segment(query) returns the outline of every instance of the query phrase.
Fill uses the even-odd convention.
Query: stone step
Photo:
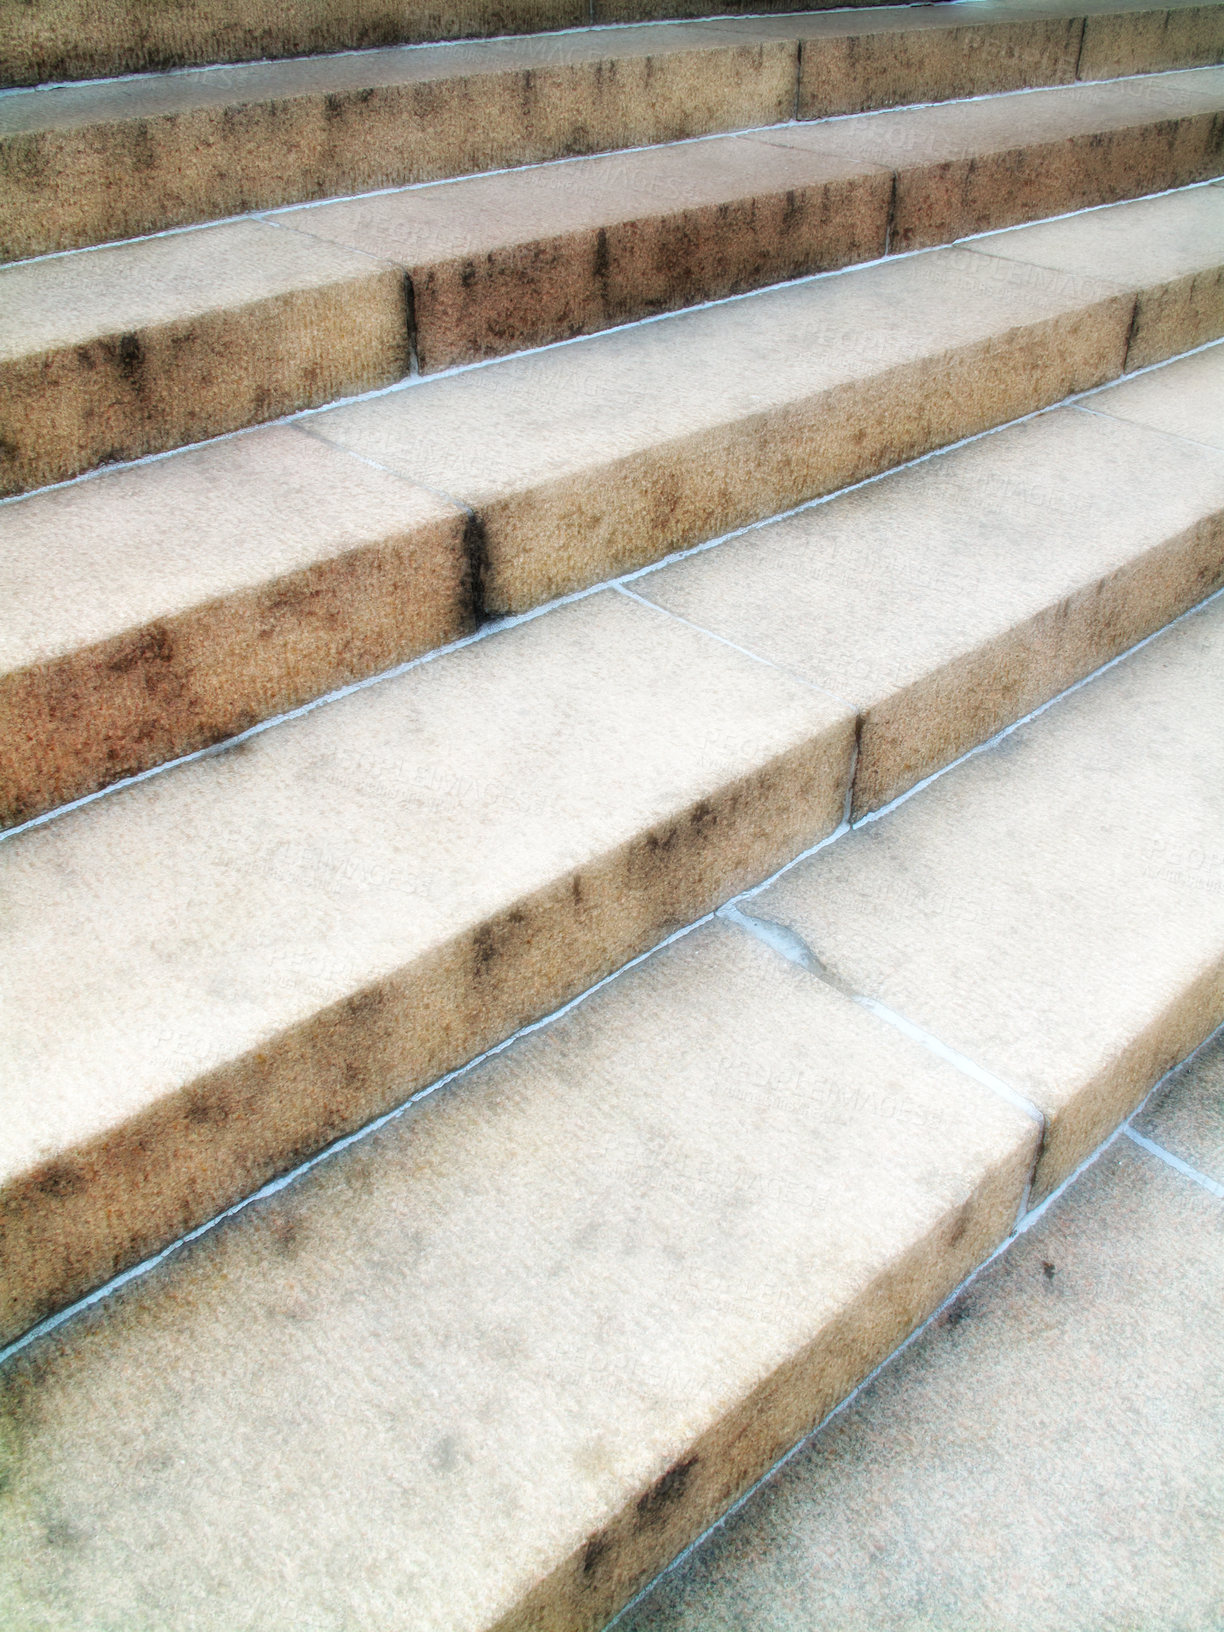
[[[0,16],[0,85],[31,85],[46,81],[84,79],[181,67],[299,56],[403,44],[583,29],[588,26],[710,16],[709,0],[491,0],[451,0],[444,5],[386,0],[349,0],[342,6],[324,6],[317,0],[283,0],[256,8],[229,0],[203,6],[196,0],[174,0],[170,5],[146,1],[100,12],[85,0],[30,0]],[[788,11],[794,0],[719,0],[718,14]]]
[[[1006,751],[975,755],[886,816],[859,828],[752,899],[750,911],[798,936],[829,981],[924,1031],[1039,1109],[1046,1125],[1033,1197],[1048,1195],[1128,1116],[1156,1082],[1224,1022],[1224,730],[1224,603],[1217,600],[1008,738]]]
[[[0,1008],[13,1016],[4,1041],[14,1112],[4,1152],[9,1335],[236,1199],[300,1154],[359,1124],[549,1009],[833,829],[847,806],[861,811],[941,765],[1208,593],[1224,578],[1224,453],[1110,416],[1108,390],[1085,409],[1061,409],[638,580],[632,596],[603,591],[13,837],[0,847],[7,920],[0,937]]]
[[[851,811],[855,818],[877,809],[1178,616],[1224,582],[1224,350],[1220,345],[1004,430],[650,572],[631,582],[635,594],[849,702],[860,720]],[[1135,392],[1145,393],[1154,407],[1136,424]]]
[[[785,120],[1048,85],[1089,78],[1219,63],[1224,57],[1224,3],[1146,10],[1122,0],[1086,21],[1084,5],[1027,7],[1010,1],[977,5],[897,7],[778,18],[644,24],[523,38],[409,47],[0,93],[0,259],[15,259],[293,203],[590,153],[755,127]],[[1108,30],[1101,54],[1091,51],[1087,36],[1099,26]]]
[[[1121,1135],[1070,1187],[842,1411],[617,1623],[617,1632],[803,1632],[831,1626],[843,1632],[911,1631],[919,1602],[938,1632],[1048,1632],[1049,1628],[1143,1627],[1148,1632],[1217,1625],[1224,1596],[1224,1559],[1217,1544],[1224,1517],[1218,1469],[1224,1457],[1224,1406],[1217,1380],[1224,1337],[1222,1196],[1169,1163],[1166,1153]],[[1213,1101],[1224,1128],[1224,1046],[1202,1050],[1171,1086]]]
[[[485,616],[525,609],[742,526],[1118,376],[1138,345],[1146,362],[1224,334],[1224,188],[1215,184],[811,281],[407,387],[383,396],[18,500],[2,506],[4,592],[0,673],[0,820],[7,826],[463,635]],[[1030,233],[1051,269],[1023,260]]]
[[[11,1632],[163,1632],[167,1626],[410,1627],[416,1632],[595,1628],[899,1342],[1009,1231],[1036,1154],[1036,1124],[744,934],[716,920],[612,984],[567,1016],[226,1224],[12,1360],[0,1376],[0,1613]]]
[[[217,1212],[306,1154],[354,1128],[576,994],[833,830],[842,818],[854,743],[854,716],[843,704],[613,590],[508,630],[18,835],[1,845],[0,988],[7,1111],[0,1137],[0,1198],[5,1264],[0,1332],[7,1336]]]
[[[1199,70],[792,126],[437,184],[25,263],[0,270],[0,491],[14,492],[69,478],[107,460],[138,458],[392,382],[408,374],[412,356],[423,373],[572,337],[655,313],[985,230],[1206,179],[1224,170],[1224,68]]]
[[[1089,1057],[1135,1063],[1134,1036],[1146,1037],[1144,1068],[1097,1106],[1116,1121],[1139,1083],[1221,1018],[1222,904],[1151,855],[1154,835],[1179,847],[1220,833],[1224,756],[1224,604],[1214,603],[884,817],[829,846],[747,905],[791,920],[831,962],[803,969],[724,917],[667,947],[556,1020],[9,1358],[0,1406],[8,1473],[0,1499],[0,1602],[16,1632],[158,1632],[166,1625],[410,1625],[421,1632],[595,1629],[861,1380],[1009,1233],[1034,1174],[1044,1189],[1056,1147],[991,1079],[1005,1036],[1067,1078]],[[961,1068],[833,986],[853,983],[848,938],[889,945],[893,979],[948,981],[938,1042],[971,1050]]]

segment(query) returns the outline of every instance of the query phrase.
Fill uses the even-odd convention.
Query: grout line
[[[785,924],[747,914],[740,907],[741,896],[728,903],[718,914],[761,941],[778,954],[812,973],[824,983],[1008,1103],[1038,1125],[1042,1136],[1034,1162],[1040,1160],[1046,1134],[1046,1118],[1040,1108],[1005,1081],[898,1012],[860,991],[826,964],[813,950],[802,936]]]
[[[1124,1129],[1126,1136],[1138,1146],[1180,1174],[1206,1190],[1217,1198],[1224,1199],[1224,1185],[1197,1170],[1171,1152],[1139,1133],[1128,1123]]]
[[[1080,25],[1076,51],[1076,58],[1072,78],[1072,83],[1085,83],[1080,80],[1080,72],[1087,27],[1087,15],[1079,19]]]
[[[746,658],[772,670],[811,691],[857,713],[856,705],[768,657],[738,644],[730,639],[667,608],[630,589],[623,580],[615,580],[609,586],[636,603],[710,639]]]

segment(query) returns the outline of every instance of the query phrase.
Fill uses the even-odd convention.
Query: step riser
[[[795,48],[786,41],[742,45],[707,35],[704,47],[573,63],[551,62],[543,51],[529,66],[295,97],[256,94],[236,107],[214,106],[10,136],[0,141],[0,259],[16,259],[294,203],[585,154],[777,123],[793,114]],[[138,185],[117,187],[115,177],[139,177]]]
[[[0,494],[7,495],[70,478],[105,463],[133,460],[395,382],[408,373],[411,352],[403,275],[390,267],[354,279],[124,333],[0,364],[0,435],[5,445]]]
[[[130,7],[100,10],[88,0],[39,0],[0,18],[0,87],[168,70],[181,67],[308,55],[418,43],[583,28],[592,24],[630,23],[710,15],[709,4],[636,3],[628,0],[492,0],[447,0],[446,6],[389,0],[350,0],[343,6],[320,5],[319,0],[282,0],[274,9],[265,2],[254,19],[251,6],[230,0],[222,5],[178,2],[175,6],[147,7],[137,26]],[[751,5],[722,2],[715,9],[720,12],[788,10],[793,0],[752,0]],[[904,3],[900,0],[873,0],[874,4]]]
[[[1224,17],[1218,6],[1081,18],[1007,19],[978,27],[962,21],[969,8],[958,8],[935,26],[905,27],[899,12],[893,27],[836,39],[821,36],[819,21],[808,26],[801,44],[799,118],[809,119],[1024,89],[1215,64],[1224,59]],[[931,14],[914,14],[914,25],[925,23]]]
[[[583,35],[491,47],[446,47],[382,75],[372,62],[366,84],[346,76],[312,90],[321,73],[309,64],[229,71],[232,106],[220,105],[221,79],[131,83],[110,95],[95,88],[46,91],[8,109],[10,130],[0,138],[0,258],[14,259],[297,202],[552,159],[770,124],[795,115],[808,118],[1074,81],[1082,37],[1078,18],[932,28],[899,12],[904,27],[880,31],[842,19],[835,34],[809,36],[814,19],[786,19],[771,35],[766,24],[660,25],[657,45],[617,53],[617,35],[606,36],[606,58],[594,60]],[[1116,52],[1131,73],[1201,65],[1224,58],[1224,25],[1219,6],[1205,10],[1199,30],[1132,31],[1146,16],[1118,19]],[[1082,79],[1109,70],[1103,57]],[[117,187],[120,176],[139,177],[137,185]]]
[[[900,251],[1212,178],[1224,170],[1224,112],[1186,113],[1163,117],[1179,90],[1159,85],[1134,108],[1134,125],[956,160],[922,153],[947,140],[918,113],[901,116],[882,140],[870,121],[723,141],[687,151],[693,187],[705,182],[712,165],[730,162],[757,191],[700,206],[687,205],[683,150],[672,169],[659,169],[652,154],[614,160],[618,180],[641,183],[641,208],[662,192],[660,213],[436,260],[405,258],[403,273],[353,268],[351,257],[390,254],[376,201],[292,212],[269,223],[222,227],[173,239],[0,273],[0,297],[19,305],[63,286],[63,308],[104,309],[109,291],[146,277],[154,288],[170,286],[184,261],[224,290],[234,243],[262,233],[269,279],[285,253],[308,265],[312,241],[321,240],[320,256],[353,253],[320,287],[296,288],[230,304],[220,293],[214,311],[29,353],[0,365],[0,493],[11,494],[70,478],[106,461],[138,458],[402,379],[413,351],[424,373],[585,334],[649,315]],[[497,197],[508,221],[532,206],[531,173],[507,180]],[[552,189],[606,183],[608,160],[541,178]],[[490,202],[490,183],[458,184],[449,206],[455,219]],[[855,174],[835,174],[853,166],[862,131],[876,140]],[[411,218],[395,217],[401,243],[412,242]],[[417,205],[427,223],[438,202],[427,193]],[[307,240],[276,238],[287,227]]]

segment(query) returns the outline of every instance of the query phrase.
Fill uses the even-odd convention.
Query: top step
[[[595,152],[866,110],[1220,62],[1224,57],[1224,3],[1152,7],[1147,0],[977,0],[967,3],[583,29],[571,33],[411,47],[0,93],[0,258],[13,259],[125,238],[257,210]]]

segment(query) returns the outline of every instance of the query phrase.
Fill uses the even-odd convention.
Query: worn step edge
[[[893,510],[906,507],[906,489],[928,480],[941,464],[947,468],[954,492],[949,507],[949,527],[954,526],[957,504],[974,504],[974,491],[956,495],[957,466],[970,466],[970,484],[990,492],[1007,473],[1020,461],[1040,489],[1044,467],[1052,463],[1059,476],[1059,438],[1077,443],[1072,456],[1083,464],[1086,445],[1098,440],[1107,448],[1112,437],[1126,446],[1109,450],[1114,461],[1129,459],[1171,489],[1167,507],[1178,510],[1163,540],[1151,518],[1126,550],[1119,550],[1107,561],[1094,563],[1068,588],[1069,567],[1047,591],[1048,603],[1044,613],[1034,614],[1029,594],[1004,633],[993,607],[988,617],[979,608],[963,638],[963,649],[949,658],[946,650],[931,660],[928,673],[919,681],[910,676],[898,692],[871,709],[864,709],[853,733],[860,743],[854,786],[878,789],[881,776],[888,774],[889,754],[902,753],[913,777],[915,758],[926,775],[944,759],[1015,717],[1015,709],[1034,706],[1080,674],[1114,655],[1122,643],[1140,638],[1157,620],[1170,618],[1219,580],[1224,567],[1224,450],[1218,453],[1142,427],[1109,423],[1108,391],[1093,399],[1104,418],[1062,410],[1022,427],[998,432],[971,447],[940,458],[851,497],[851,503],[874,505],[882,512],[877,525],[888,528]],[[145,1205],[145,1199],[128,1191],[150,1181],[117,1154],[132,1145],[145,1150],[136,1167],[152,1160],[147,1148],[168,1138],[187,1150],[186,1163],[200,1160],[190,1154],[191,1141],[172,1125],[173,1115],[154,1115],[131,1129],[119,1129],[117,1144],[108,1148],[105,1160],[85,1152],[36,1173],[24,1199],[20,1186],[9,1191],[8,1278],[19,1287],[62,1270],[56,1253],[82,1255],[79,1237],[86,1226],[75,1220],[78,1208],[93,1216],[99,1188],[106,1194],[107,1230]],[[210,1078],[184,1087],[187,1121],[204,1125],[210,1140],[209,1160],[216,1160],[214,1126],[219,1110],[210,1103],[214,1096],[227,1110],[226,1139],[247,1137],[239,1119],[258,1115],[258,1109],[242,1103],[242,1088],[226,1081],[226,1071],[215,1071]],[[93,836],[85,810],[74,840],[66,838],[53,865],[82,878],[89,874],[88,852],[102,844],[115,867],[123,865],[115,854],[124,845],[121,797],[112,800],[109,823],[103,814],[97,825],[110,839]],[[369,1042],[369,1025],[374,1025],[380,1057],[385,1056],[386,1041],[379,1029],[384,1022],[376,1004],[369,1020],[361,1003],[355,1007],[356,1029],[352,1038],[332,1036],[325,1045],[311,1043],[317,1055],[307,1077],[329,1070],[328,1059],[354,1059]],[[158,855],[167,847],[190,845],[190,839],[166,838],[190,827],[181,808],[192,796],[189,785],[170,786],[160,816],[141,830],[140,847]],[[435,762],[424,765],[416,780],[445,794],[454,785],[465,798],[470,792],[461,769],[440,749]],[[294,748],[291,738],[280,745],[245,795],[250,799],[277,782],[291,782]],[[207,781],[197,781],[195,797],[210,800],[203,821],[224,831],[233,825],[234,814],[225,814],[238,795],[226,794],[219,808]],[[715,897],[704,896],[705,907],[716,903],[719,871],[733,865],[721,848],[732,841],[717,832],[717,810],[726,798],[722,795],[705,818],[720,857],[708,884]],[[561,909],[555,902],[525,930],[509,932],[512,959],[529,957],[522,940],[551,935],[548,915]],[[515,687],[507,682],[493,690],[493,702],[479,701],[469,673],[462,681],[474,710],[496,713],[499,690],[512,697]],[[368,874],[371,863],[359,859],[328,863],[351,887]],[[8,894],[15,905],[28,891],[39,892],[39,867],[23,887],[20,865],[10,875]],[[572,994],[570,987],[540,987],[537,980],[532,1001],[537,1011]],[[609,953],[588,944],[583,969],[607,973]],[[552,627],[547,619],[514,630],[515,639],[547,638]],[[120,889],[141,890],[141,862],[129,860],[131,871],[121,873]],[[58,944],[73,936],[79,903],[60,927],[46,930]],[[6,953],[12,966],[38,961],[18,935],[17,944]],[[838,785],[832,785],[821,820],[826,829],[837,819]],[[834,525],[838,501],[782,526],[825,518]],[[115,903],[99,908],[91,890],[88,912],[108,920],[121,916]],[[146,1223],[138,1246],[149,1251],[159,1244],[154,1227]],[[575,898],[591,898],[600,889],[587,872]],[[110,1269],[123,1267],[123,1254],[113,1262],[104,1257],[94,1275],[100,1282]],[[399,1030],[396,1044],[408,1054],[423,1042]],[[431,1066],[440,1070],[457,1063],[455,1057],[428,1053]],[[8,856],[19,857],[21,837],[0,848],[0,865]],[[185,904],[175,917],[194,927],[198,912]],[[498,663],[496,647],[504,635],[483,647],[487,663]],[[1179,485],[1188,493],[1197,488],[1201,520],[1196,521],[1195,500],[1177,496]],[[489,850],[494,842],[487,836],[471,842],[478,854]],[[412,676],[394,683],[410,700]],[[430,885],[435,894],[452,887],[443,876]],[[885,739],[883,773],[878,763],[877,735]],[[471,1049],[495,1039],[486,1032],[466,1045]],[[487,935],[492,946],[503,932],[479,930],[477,942]],[[770,528],[758,534],[757,547],[769,548]],[[879,662],[885,676],[894,666],[886,651]],[[882,713],[890,728],[879,734],[873,721]],[[88,1287],[84,1281],[57,1301],[64,1302]],[[217,1205],[224,1205],[227,1198],[213,1189],[206,1194]],[[767,872],[768,857],[758,854],[752,865]],[[979,691],[994,704],[984,719]],[[687,565],[711,562],[718,552],[691,559]],[[372,769],[362,774],[378,788],[381,776]],[[362,1091],[376,1095],[383,1090],[381,1082],[364,1086]],[[660,582],[685,569],[683,565],[658,574]],[[163,956],[175,960],[164,936],[159,938]],[[57,1072],[40,1068],[39,1081],[54,1080]],[[424,1066],[411,1079],[417,1086],[429,1076]],[[673,864],[664,845],[660,861],[665,869]],[[156,799],[154,784],[144,784],[144,797]],[[329,730],[332,736],[343,727],[334,714]],[[260,1178],[259,1170],[247,1168],[252,1186]],[[108,1161],[116,1171],[109,1179],[101,1170]],[[531,1007],[518,1010],[518,1019],[531,1018]],[[464,657],[469,664],[479,661],[475,649]],[[156,780],[171,785],[180,772]],[[1037,506],[1037,526],[1044,521],[1041,502]],[[650,594],[651,578],[637,581]],[[1027,667],[1027,691],[1018,675]],[[141,918],[140,932],[155,934]],[[69,1225],[55,1224],[67,1210]],[[117,994],[112,1001],[120,1011],[124,1000]],[[296,729],[291,721],[280,732],[290,734]],[[908,735],[910,741],[898,748],[897,738]],[[510,979],[527,978],[514,968]],[[971,722],[966,736],[963,721],[966,714]],[[379,756],[366,752],[371,767]],[[308,1082],[309,1093],[317,1100],[317,1090]],[[665,607],[670,597],[656,592]],[[48,1251],[48,1240],[56,1243],[56,1252]],[[326,1013],[321,1018],[325,1030],[330,1023]],[[632,956],[632,944],[619,949]],[[134,1247],[132,1261],[144,1254]],[[513,798],[508,786],[500,797]],[[770,793],[761,787],[759,797],[768,798]],[[777,654],[757,646],[776,661]],[[836,683],[836,674],[820,677]],[[66,1210],[61,1197],[72,1198]],[[20,1000],[10,1005],[19,1014]],[[278,768],[284,758],[290,769]],[[848,724],[843,714],[840,730]],[[343,777],[333,779],[342,787]]]
[[[319,1593],[310,1573],[275,1566],[329,1535],[326,1599],[343,1622],[356,1602],[427,1632],[595,1629],[896,1347],[1010,1232],[1038,1151],[1035,1124],[740,932],[716,921],[655,956],[562,1019],[218,1230],[15,1358],[7,1369],[0,1427],[15,1426],[0,1545],[15,1629],[38,1616],[88,1632],[109,1612],[138,1632],[152,1632],[141,1602],[178,1623],[201,1591],[199,1528],[177,1517],[183,1499],[210,1512],[210,1537],[243,1536],[244,1569],[210,1582],[208,1613],[226,1621],[237,1589],[271,1630],[298,1624]],[[90,1401],[88,1435],[72,1434],[73,1513],[96,1541],[84,1581],[76,1555],[51,1573],[30,1501],[60,1500],[59,1444],[77,1394]],[[126,1517],[137,1489],[169,1523],[166,1544],[129,1556],[139,1530]],[[94,1509],[95,1461],[105,1443],[107,1501]],[[266,1457],[260,1424],[290,1400]],[[393,1479],[383,1458],[380,1422],[394,1438]],[[231,1363],[241,1355],[260,1369],[254,1388]],[[265,1500],[276,1500],[276,1522],[259,1521]]]
[[[631,320],[901,251],[1207,179],[1224,171],[1224,77],[1209,69],[1100,86],[1078,86],[729,137],[462,180],[0,268],[0,495],[69,479],[100,463],[139,458],[390,383],[408,374],[411,358],[426,373],[593,332]]]
[[[736,473],[717,511],[698,492],[713,458],[708,430],[683,435],[684,419],[704,410],[701,381],[671,409],[680,431],[648,418],[642,456],[626,460],[611,443],[608,381],[634,384],[641,355],[656,357],[674,319],[406,389],[402,397],[460,389],[456,436],[494,437],[494,419],[482,430],[468,405],[496,418],[504,373],[553,419],[527,451],[533,459],[573,439],[579,424],[561,390],[582,347],[593,365],[576,382],[578,407],[598,403],[601,417],[574,474],[557,482],[548,468],[465,494],[448,510],[428,494],[453,488],[445,469],[371,470],[325,441],[313,466],[301,431],[329,431],[329,414],[245,435],[0,506],[8,540],[9,635],[0,688],[0,818],[10,825],[248,726],[464,633],[489,612],[523,608],[743,525],[1118,375],[1133,322],[1133,298],[992,255],[986,292],[1010,330],[994,349],[931,345],[925,335],[931,310],[950,298],[937,261],[923,256],[837,277],[885,284],[882,299],[855,311],[830,281],[737,302],[699,314],[711,366],[733,360],[745,304],[766,301],[777,319],[739,335],[741,359],[771,387],[769,358],[757,356],[762,332],[782,343],[809,301],[832,300],[807,345],[814,371],[845,345],[857,354],[859,373],[815,392],[805,374],[794,402],[778,396],[771,416],[749,399],[715,430],[727,450],[720,467]],[[1163,314],[1148,349],[1183,350],[1224,329],[1224,310],[1166,298],[1163,282],[1141,290],[1138,306]],[[848,449],[818,440],[831,406],[841,417]],[[1202,209],[1197,197],[1154,201],[1156,227],[1179,208]],[[445,438],[428,409],[408,448]],[[395,462],[359,435],[352,450],[385,467]],[[897,315],[915,275],[929,293]],[[888,328],[901,322],[910,338],[889,356]],[[774,468],[760,455],[762,423],[772,431]],[[941,404],[935,424],[922,424],[929,397]],[[629,403],[629,430],[652,402]],[[952,265],[976,268],[976,259],[955,251]],[[1002,247],[1022,254],[1023,230]],[[504,411],[512,427],[517,411],[512,394]],[[651,494],[669,493],[666,515]]]
[[[753,897],[751,911],[806,947],[812,968],[904,1025],[918,1028],[1041,1111],[1046,1129],[1032,1195],[1046,1197],[1138,1105],[1150,1088],[1224,1022],[1224,921],[1219,892],[1193,862],[1219,842],[1224,742],[1220,730],[1224,600],[1219,593],[1007,737],[1007,753],[972,755],[877,819],[863,823]]]
[[[8,1109],[0,1137],[1,1329],[8,1336],[86,1291],[574,995],[831,832],[843,818],[854,747],[854,715],[837,701],[615,592],[604,592],[462,649],[0,843],[5,908],[0,971]]]
[[[257,19],[242,5],[149,7],[137,27],[132,9],[101,14],[85,0],[58,0],[55,4],[30,5],[0,18],[0,86],[26,86],[257,60],[302,57],[330,53],[645,22],[682,20],[685,10],[664,0],[659,4],[594,5],[588,0],[455,0],[445,8],[388,4],[386,0],[365,0],[322,10],[310,0],[281,1],[275,16]],[[744,4],[692,5],[689,20],[706,20],[755,12],[768,13],[793,9],[793,0],[745,0]],[[905,4],[908,0],[872,0],[875,5]]]
[[[807,118],[1073,81],[1084,40],[1083,13],[1028,15],[1007,8],[907,7],[867,13],[709,23],[667,23],[198,71],[98,84],[0,93],[0,259],[14,259],[314,199],[551,159],[766,125],[800,114]],[[1131,42],[1125,73],[1206,65],[1224,60],[1224,5],[1194,9],[1194,30],[1147,29]],[[1116,24],[1125,38],[1150,16],[1123,7]]]

